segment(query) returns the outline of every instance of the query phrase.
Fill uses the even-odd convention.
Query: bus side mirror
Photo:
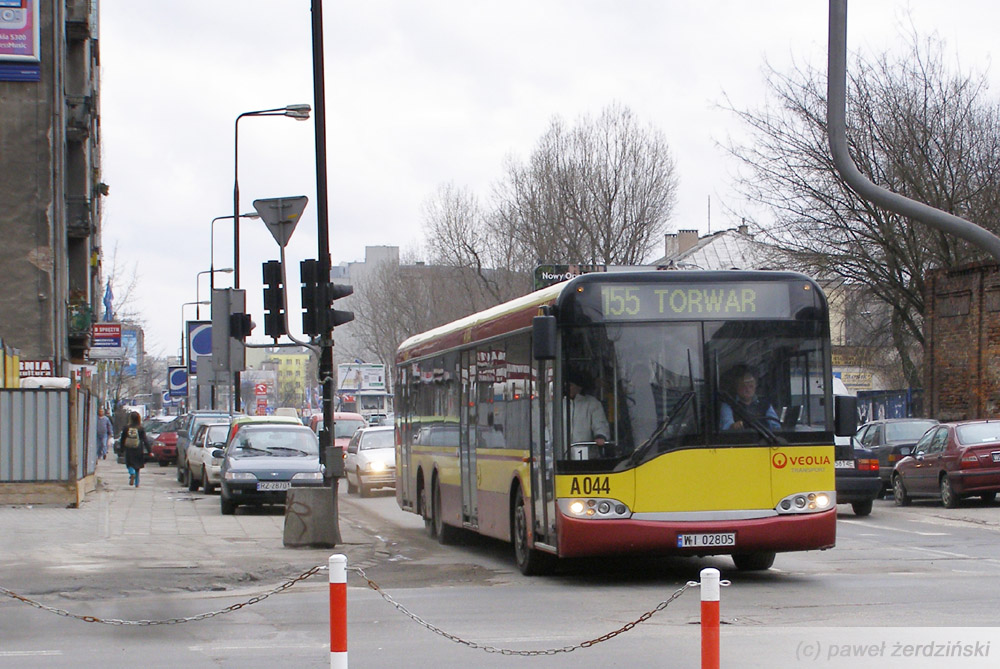
[[[541,315],[534,317],[532,321],[533,347],[533,356],[535,360],[553,360],[556,356],[556,318],[552,315]]]
[[[835,436],[853,436],[857,431],[857,400],[854,396],[838,395],[835,398],[835,404],[834,408],[835,416]]]

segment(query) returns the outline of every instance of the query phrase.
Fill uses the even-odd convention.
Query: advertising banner
[[[168,366],[168,394],[172,397],[187,397],[187,385],[188,375],[185,366]]]
[[[355,363],[338,364],[338,391],[369,391],[384,392],[386,388],[385,379],[385,366],[381,364]]]
[[[37,63],[40,59],[39,17],[38,0],[0,0],[0,61]]]
[[[197,364],[198,356],[211,356],[212,352],[212,325],[211,321],[187,321],[187,341],[188,373],[193,376],[197,375]]]

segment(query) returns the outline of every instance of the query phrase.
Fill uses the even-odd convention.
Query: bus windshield
[[[564,396],[570,398],[570,379],[585,387],[578,391],[599,401],[608,420],[606,444],[582,435],[571,412],[563,420],[563,447],[556,459],[598,461],[613,469],[637,464],[661,453],[682,448],[769,444],[814,443],[829,438],[830,420],[825,402],[824,347],[818,323],[807,321],[736,321],[602,323],[564,330]]]

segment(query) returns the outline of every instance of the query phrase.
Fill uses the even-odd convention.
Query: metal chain
[[[615,630],[593,639],[570,646],[541,650],[516,650],[481,644],[463,639],[439,628],[411,612],[404,606],[395,600],[365,574],[364,570],[358,567],[348,567],[347,570],[355,572],[365,579],[369,587],[377,592],[383,599],[412,620],[427,629],[456,643],[487,652],[513,656],[530,656],[553,655],[560,653],[568,653],[580,648],[587,648],[611,639],[633,628],[664,609],[688,589],[701,585],[695,581],[689,581],[677,590],[666,600],[661,602],[653,609],[644,613],[636,619]]]
[[[95,616],[75,614],[65,610],[46,605],[9,590],[0,586],[0,593],[39,609],[62,616],[77,619],[86,622],[114,625],[130,625],[145,626],[177,624],[207,619],[219,615],[231,612],[262,601],[272,595],[283,591],[323,570],[327,569],[327,565],[318,565],[262,594],[252,597],[246,601],[231,605],[223,609],[183,618],[176,618],[157,620],[134,620],[106,619]]]

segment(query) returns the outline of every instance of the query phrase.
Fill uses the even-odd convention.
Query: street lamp
[[[214,225],[216,221],[223,220],[233,219],[233,215],[217,216],[211,220],[210,233],[210,271],[214,271]],[[260,219],[259,214],[255,212],[239,214],[233,227],[237,227],[239,218]],[[210,290],[214,290],[214,274],[210,274]],[[231,268],[230,272],[235,271]]]
[[[239,114],[236,118],[234,125],[234,206],[233,210],[234,226],[234,288],[240,288],[239,259],[239,227],[237,222],[239,215],[238,154],[238,126],[240,119],[250,116],[287,116],[302,121],[309,120],[311,109],[309,104],[293,104],[280,108],[252,111]]]
[[[240,285],[239,244],[239,196],[238,173],[238,126],[240,119],[250,116],[287,116],[302,121],[308,120],[311,110],[310,104],[294,104],[279,108],[252,111],[242,113],[237,116],[234,125],[234,204],[233,208],[234,230],[234,289],[239,289]],[[236,371],[233,376],[233,391],[234,405],[238,410],[240,406],[240,372]]]
[[[234,268],[224,268],[222,269],[211,269],[197,272],[196,277],[196,298],[200,301],[200,275],[209,274],[214,290],[214,273],[232,273]],[[200,319],[200,305],[206,302],[199,301],[196,310],[196,318]],[[211,304],[211,300],[207,300],[208,304]]]

